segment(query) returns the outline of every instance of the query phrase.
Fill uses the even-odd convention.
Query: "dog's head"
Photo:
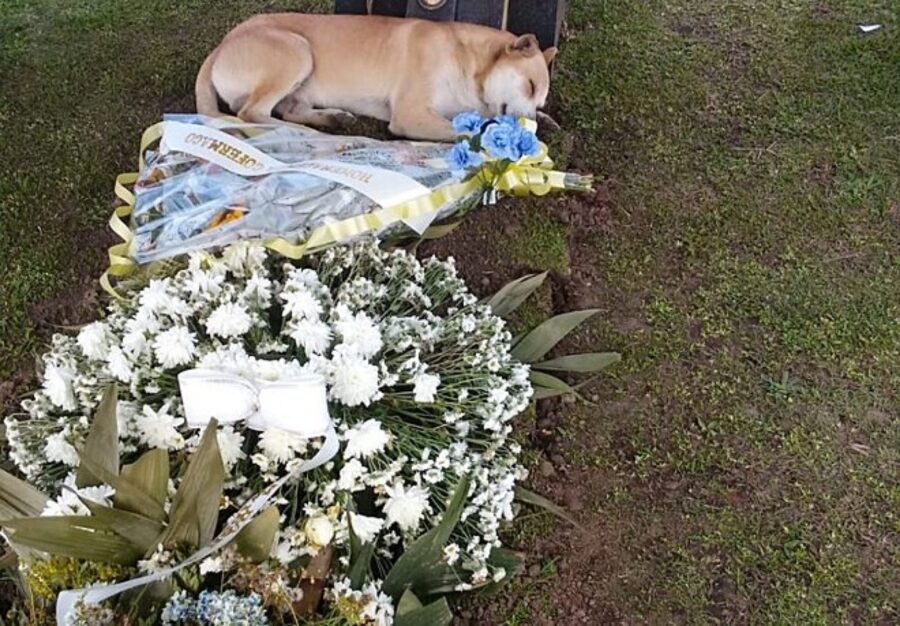
[[[558,52],[554,46],[542,52],[535,35],[527,34],[506,45],[485,77],[483,85],[483,99],[489,114],[494,115],[508,114],[535,119],[539,108],[544,107],[549,91],[550,76],[548,67]]]

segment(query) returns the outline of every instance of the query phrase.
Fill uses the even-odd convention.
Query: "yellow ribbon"
[[[296,260],[311,252],[317,251],[366,233],[376,231],[391,224],[436,212],[446,204],[455,202],[480,190],[493,188],[502,193],[519,196],[532,195],[543,196],[551,191],[565,189],[565,173],[552,170],[553,162],[548,156],[547,146],[542,143],[538,154],[509,165],[499,176],[493,170],[490,162],[479,172],[466,181],[442,187],[422,197],[393,206],[320,226],[312,230],[305,241],[296,244],[282,237],[269,238],[263,242],[266,247],[286,257]],[[124,299],[111,284],[110,277],[123,278],[131,274],[138,267],[130,252],[134,236],[126,221],[134,208],[135,196],[127,187],[137,181],[139,173],[124,173],[115,179],[115,194],[124,203],[115,209],[109,221],[109,227],[123,240],[109,248],[109,267],[99,280],[103,289],[118,299]],[[146,129],[142,136],[139,161],[140,169],[144,168],[144,154],[148,146],[162,136],[164,124],[158,123]],[[430,227],[422,237],[430,240],[450,231],[444,225]],[[250,128],[241,128],[245,132],[257,130]],[[237,118],[224,118],[240,123]]]

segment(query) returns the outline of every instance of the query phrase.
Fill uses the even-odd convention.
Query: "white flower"
[[[308,354],[322,354],[330,347],[332,340],[332,333],[330,327],[322,321],[304,319],[290,324],[290,337]]]
[[[319,547],[328,545],[334,537],[335,531],[334,526],[327,516],[323,515],[316,515],[308,519],[304,527],[304,531],[310,544]]]
[[[421,403],[430,403],[434,402],[436,393],[440,383],[440,375],[420,373],[414,380],[414,387],[415,401]]]
[[[382,430],[381,423],[375,419],[370,419],[346,431],[344,437],[347,442],[344,454],[345,458],[354,458],[358,457],[367,458],[383,450],[390,441],[390,434]]]
[[[460,554],[460,550],[459,546],[455,543],[451,543],[443,548],[443,561],[449,565],[454,565],[459,559]]]
[[[497,568],[494,572],[492,579],[495,583],[499,583],[501,581],[506,577],[507,573],[505,569],[501,567],[502,568]]]
[[[384,520],[380,518],[360,515],[350,512],[350,519],[353,530],[362,543],[370,543],[374,542],[378,534],[384,526]]]
[[[168,369],[189,363],[196,351],[195,340],[195,335],[183,326],[177,326],[159,334],[154,341],[153,345],[157,359],[164,368]]]
[[[44,454],[49,461],[62,463],[70,467],[75,467],[79,465],[79,456],[77,450],[66,440],[64,432],[60,432],[47,437],[44,446]]]
[[[371,318],[363,312],[352,314],[345,305],[339,305],[335,310],[338,320],[335,324],[335,328],[340,336],[348,350],[364,357],[371,357],[378,353],[383,345],[381,333]]]
[[[211,313],[206,322],[207,329],[210,334],[222,337],[235,337],[244,335],[250,330],[252,323],[252,319],[244,306],[236,303],[226,303],[221,305]]]
[[[98,321],[87,325],[79,331],[77,339],[79,345],[84,355],[90,359],[99,360],[104,358],[109,347],[109,335],[107,325],[103,322]]]
[[[74,373],[70,368],[63,366],[57,366],[49,363],[45,368],[43,385],[48,397],[52,403],[58,407],[68,411],[74,410],[77,406],[72,384]]]
[[[344,464],[340,471],[337,486],[338,490],[349,491],[355,491],[361,489],[360,479],[366,471],[366,469],[357,458],[353,458]]]
[[[75,473],[70,473],[66,478],[59,496],[55,499],[47,501],[40,515],[45,516],[64,516],[77,515],[84,516],[89,515],[90,511],[79,496],[96,503],[109,506],[116,490],[107,485],[77,488]]]
[[[259,447],[268,458],[277,463],[285,463],[293,459],[298,451],[305,449],[305,441],[290,433],[274,428],[269,428],[262,433],[259,440]]]
[[[239,276],[244,274],[247,271],[251,272],[256,269],[260,268],[264,263],[266,256],[266,250],[261,244],[251,242],[241,241],[227,246],[223,251],[222,256],[222,260],[226,267]]]
[[[117,379],[124,383],[130,383],[134,376],[134,373],[131,365],[122,349],[117,346],[113,346],[109,351],[107,358],[107,365],[111,374]]]
[[[332,360],[331,375],[331,396],[349,407],[363,405],[367,406],[377,397],[379,386],[378,368],[361,357],[340,353]]]
[[[229,425],[218,430],[217,435],[217,440],[224,467],[228,472],[240,460],[247,456],[242,449],[244,441],[244,437],[241,433],[237,432]]]
[[[286,315],[291,317],[296,320],[307,319],[318,319],[322,311],[322,305],[308,288],[304,286],[291,291],[286,291],[281,294],[281,299],[285,301],[284,311]]]
[[[428,505],[428,492],[423,488],[416,486],[412,486],[407,489],[400,481],[391,486],[385,488],[389,497],[383,508],[389,525],[395,523],[404,531],[416,530]]]
[[[144,405],[141,413],[135,416],[135,428],[141,442],[151,448],[160,448],[168,450],[177,450],[184,447],[184,440],[177,427],[184,423],[184,419],[175,417],[169,414],[169,406],[167,402],[157,411],[148,405]]]

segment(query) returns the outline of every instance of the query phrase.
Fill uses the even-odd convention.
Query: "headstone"
[[[506,30],[518,34],[535,33],[543,49],[558,44],[567,2],[566,0],[335,0],[335,13],[356,14],[367,14],[370,5],[373,14],[401,17],[405,16],[444,21],[469,22]]]

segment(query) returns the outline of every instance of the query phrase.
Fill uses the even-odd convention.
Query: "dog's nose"
[[[501,109],[501,113],[502,115],[506,115],[508,110],[508,104],[504,103],[503,102]]]

